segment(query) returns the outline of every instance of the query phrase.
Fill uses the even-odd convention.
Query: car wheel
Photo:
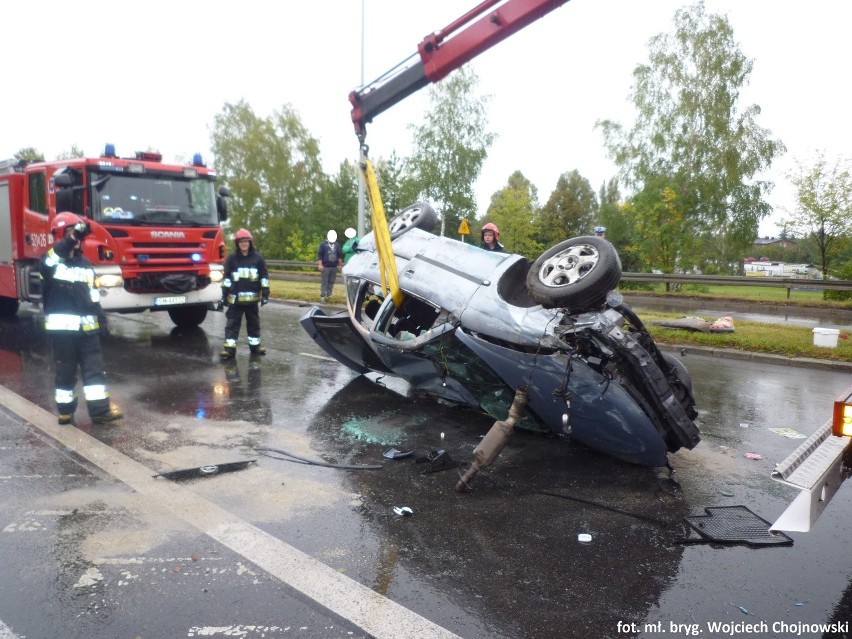
[[[418,228],[425,231],[431,231],[437,222],[437,215],[431,205],[425,202],[418,202],[405,208],[387,222],[391,239],[398,237],[412,228]]]
[[[178,307],[168,309],[168,314],[175,325],[181,328],[189,328],[198,326],[205,320],[207,313],[207,309],[205,306],[198,305],[194,306]]]
[[[663,358],[671,368],[677,380],[672,386],[674,394],[689,418],[694,420],[698,415],[692,393],[692,380],[685,366],[678,358],[671,354],[666,352],[662,353]]]
[[[0,297],[0,317],[12,317],[18,312],[19,306],[18,300],[14,298]]]
[[[662,355],[666,362],[670,365],[679,381],[688,391],[692,392],[692,380],[684,364],[675,356],[669,353],[663,352]]]
[[[532,265],[527,275],[526,284],[530,297],[545,308],[565,307],[574,310],[582,310],[599,307],[605,302],[607,294],[617,286],[621,276],[621,263],[615,248],[606,239],[590,236],[583,236],[564,241],[545,251]]]

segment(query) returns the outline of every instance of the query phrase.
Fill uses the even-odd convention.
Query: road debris
[[[169,479],[187,479],[195,477],[205,477],[243,469],[257,460],[253,460],[206,465],[198,467],[160,473],[152,476],[155,477],[163,477]]]

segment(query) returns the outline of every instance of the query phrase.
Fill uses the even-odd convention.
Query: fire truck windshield
[[[213,181],[205,177],[190,178],[180,174],[162,173],[121,174],[91,171],[89,175],[90,197],[92,217],[97,221],[108,224],[145,225],[167,226],[176,225],[205,226],[218,226],[218,222]]]

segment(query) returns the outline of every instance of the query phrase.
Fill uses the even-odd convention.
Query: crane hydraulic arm
[[[564,4],[569,0],[486,0],[441,30],[426,36],[418,45],[419,60],[407,66],[399,65],[388,74],[366,86],[351,92],[349,97],[352,107],[351,115],[356,134],[363,144],[366,134],[366,126],[374,117],[430,83],[437,82],[487,49]]]

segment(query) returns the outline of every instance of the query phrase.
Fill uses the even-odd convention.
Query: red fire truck
[[[48,229],[55,214],[70,211],[88,220],[92,231],[83,242],[84,255],[93,263],[103,309],[114,312],[166,311],[177,326],[198,326],[220,301],[225,247],[220,222],[227,218],[227,187],[215,188],[216,172],[205,166],[200,155],[196,154],[191,165],[164,164],[159,153],[138,152],[132,157],[117,157],[114,146],[108,143],[101,158],[77,158],[28,164],[12,161],[0,161],[0,315],[15,315],[22,300],[39,305],[42,293],[38,270],[39,259],[53,241]]]

